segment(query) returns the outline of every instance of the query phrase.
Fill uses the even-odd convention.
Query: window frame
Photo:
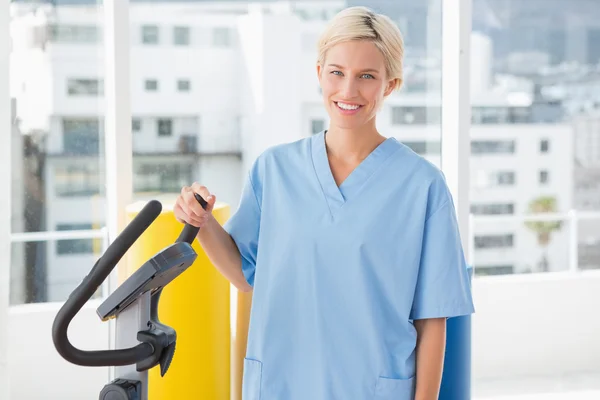
[[[4,323],[8,320],[11,255],[11,214],[12,206],[11,195],[7,196],[0,196],[0,366],[8,365],[8,323]],[[10,70],[8,62],[0,62],[0,130],[10,134],[0,137],[0,160],[11,160],[12,138],[10,83]],[[10,60],[10,1],[1,1],[0,6],[0,59]],[[0,167],[0,187],[9,188],[9,194],[12,184],[12,178],[11,174],[12,162],[8,162],[8,166]],[[8,368],[0,368],[0,398],[9,398]]]
[[[126,208],[132,201],[132,134],[130,56],[131,51],[130,0],[103,2],[104,27],[102,33],[105,68],[104,88],[105,104],[105,142],[107,227],[109,244],[113,241],[126,225]],[[469,163],[470,153],[469,140],[470,118],[470,38],[472,19],[472,0],[440,0],[442,8],[442,77],[441,169],[444,173],[457,210],[458,223],[465,250],[469,248]],[[0,196],[0,266],[10,266],[11,209],[10,196]],[[0,63],[0,126],[4,126],[5,132],[11,132],[11,106],[8,63]],[[10,59],[10,2],[0,2],[0,57]],[[9,273],[7,268],[0,268],[0,320],[7,319]],[[6,363],[6,325],[0,323],[0,365]],[[10,168],[0,168],[0,185],[8,188],[11,184],[11,173]],[[10,159],[10,135],[2,140],[0,159]],[[0,398],[8,397],[7,390],[6,374],[0,372]],[[112,292],[117,286],[116,272],[112,272],[106,293]],[[161,30],[158,26],[158,43],[144,43],[144,45],[161,45]],[[109,346],[114,347],[114,332],[109,340]],[[137,34],[143,34],[141,26]]]
[[[470,49],[472,26],[472,0],[440,0],[442,5],[442,67],[441,164],[441,169],[445,176],[449,189],[454,201],[462,244],[468,264],[472,264],[472,235],[470,211],[470,138],[471,116],[470,81]]]

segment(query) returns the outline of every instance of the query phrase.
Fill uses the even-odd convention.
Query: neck
[[[348,129],[332,126],[326,131],[326,146],[328,154],[333,158],[351,162],[354,161],[361,161],[379,145],[386,139],[377,130],[373,123],[373,126],[364,126],[357,129]]]

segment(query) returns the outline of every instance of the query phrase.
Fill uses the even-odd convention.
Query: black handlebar
[[[188,224],[186,224],[182,232],[178,238],[177,238],[176,242],[186,242],[192,244],[199,231],[199,228],[193,226]],[[196,199],[200,204],[205,211],[207,207],[207,203],[198,193],[194,193]]]
[[[53,323],[52,334],[55,347],[61,356],[68,361],[77,365],[92,366],[126,365],[134,363],[151,355],[153,350],[149,344],[142,343],[132,348],[117,350],[85,351],[75,348],[70,342],[67,335],[68,327],[72,320],[108,276],[126,252],[160,214],[162,209],[161,203],[154,200],[148,203],[108,248],[89,273],[72,293],[59,311]]]
[[[125,349],[88,351],[78,349],[71,344],[67,334],[68,328],[72,320],[105,280],[128,250],[161,213],[162,207],[160,202],[153,200],[147,203],[140,212],[127,226],[110,245],[96,263],[90,272],[71,294],[57,314],[52,327],[52,336],[55,347],[59,354],[66,360],[74,364],[84,366],[120,366],[134,364],[151,356],[155,350],[151,344],[143,342],[134,347]],[[200,228],[186,224],[177,241],[192,244]],[[199,195],[195,194],[196,198],[205,210],[207,203]],[[160,293],[152,301],[157,304]]]

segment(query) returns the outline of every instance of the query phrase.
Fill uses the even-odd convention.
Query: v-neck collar
[[[312,137],[312,143],[311,150],[314,169],[331,213],[332,217],[354,196],[361,190],[369,178],[398,147],[398,141],[394,138],[388,138],[378,145],[348,176],[339,187],[336,183],[330,167],[326,149],[325,137],[326,129]]]

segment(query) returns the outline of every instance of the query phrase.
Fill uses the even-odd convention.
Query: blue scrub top
[[[385,139],[338,187],[330,170],[325,144],[325,131],[308,138],[270,148],[258,157],[249,172],[239,207],[224,226],[241,250],[243,274],[254,289],[243,378],[243,400],[408,400],[414,398],[416,331],[412,321],[417,319],[460,316],[475,312],[452,199],[441,171],[394,138]]]

